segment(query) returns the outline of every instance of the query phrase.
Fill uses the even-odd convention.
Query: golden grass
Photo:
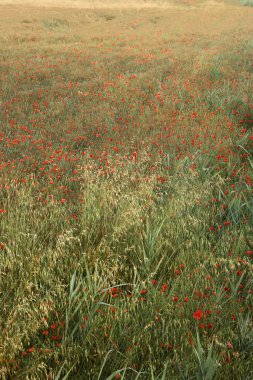
[[[48,46],[48,36],[52,41],[52,27],[54,33],[53,37],[55,42],[59,37],[63,44],[80,40],[80,35],[89,46],[93,44],[92,38],[103,36],[108,32],[118,34],[123,31],[128,37],[134,33],[143,35],[146,48],[155,47],[157,42],[155,38],[148,38],[158,32],[166,30],[166,35],[170,34],[179,37],[185,35],[186,39],[196,38],[198,34],[202,34],[203,48],[208,48],[205,44],[205,37],[217,40],[221,48],[224,43],[233,46],[233,38],[238,42],[253,33],[253,25],[252,20],[253,12],[252,8],[240,7],[232,1],[223,2],[219,1],[202,1],[194,0],[181,2],[177,1],[171,2],[162,1],[158,2],[132,1],[125,2],[120,0],[116,2],[107,1],[99,2],[95,0],[89,1],[27,0],[0,0],[0,43],[2,42],[4,50],[22,41],[22,48],[30,48],[42,43],[44,47]],[[175,52],[183,53],[184,41],[182,45],[177,44]],[[50,21],[55,20],[61,21],[59,25],[50,27]],[[222,35],[231,36],[230,41],[225,41]],[[146,7],[144,13],[142,7]],[[166,11],[161,7],[167,7]]]
[[[229,1],[217,0],[155,0],[151,1],[147,0],[127,0],[129,1],[121,0],[99,0],[43,0],[1,0],[0,3],[2,5],[10,4],[17,5],[26,5],[44,7],[44,6],[48,7],[73,8],[136,8],[142,7],[147,8],[153,7],[172,8],[186,7],[207,6],[212,6],[217,7],[224,6]]]

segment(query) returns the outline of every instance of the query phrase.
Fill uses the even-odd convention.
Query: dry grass
[[[54,43],[58,39],[62,44],[66,44],[80,41],[80,37],[88,44],[93,44],[92,38],[99,38],[109,32],[116,35],[123,31],[129,37],[135,33],[146,36],[165,30],[167,35],[173,35],[178,40],[187,32],[187,41],[201,34],[203,48],[207,51],[209,42],[205,43],[205,39],[213,38],[219,42],[220,48],[227,43],[232,46],[235,38],[236,44],[246,36],[253,33],[252,20],[252,9],[244,7],[239,7],[231,2],[210,1],[160,2],[126,2],[121,1],[100,3],[96,1],[84,2],[80,1],[66,2],[37,0],[39,1],[0,0],[0,41],[4,50],[17,43],[22,43],[22,49],[36,47],[38,43],[47,46],[53,35]],[[152,38],[145,42],[145,48],[151,48],[156,46],[156,40]],[[185,50],[183,45],[187,42],[175,46],[174,54],[180,54]],[[167,7],[166,12],[158,7]],[[142,7],[148,7],[143,13]]]
[[[145,0],[128,0],[127,2],[123,0],[105,0],[101,1],[97,0],[54,0],[1,0],[0,4],[4,5],[8,4],[19,5],[26,5],[43,7],[78,8],[109,8],[113,9],[118,8],[151,8],[155,7],[170,8],[195,7],[200,7],[198,6],[207,7],[223,7],[228,4],[228,0],[161,0],[155,0],[151,1]]]

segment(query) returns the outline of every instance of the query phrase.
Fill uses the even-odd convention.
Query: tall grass
[[[32,8],[25,15],[13,9],[11,26],[5,19],[6,27],[2,40],[4,90],[2,103],[0,230],[0,293],[1,297],[0,372],[3,380],[12,379],[127,379],[239,379],[246,374],[250,380],[252,369],[252,240],[253,218],[252,187],[252,112],[251,47],[248,32],[251,27],[251,11],[244,8],[233,14],[235,28],[231,31],[231,16],[224,7],[206,12],[183,10],[177,13],[179,22],[173,26],[173,14],[156,9],[138,13],[129,9],[125,14],[112,9],[108,14],[103,10],[77,12]],[[224,24],[216,23],[221,17]]]

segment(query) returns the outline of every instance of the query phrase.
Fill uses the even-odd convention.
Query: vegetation
[[[252,189],[253,98],[252,63],[252,10],[232,3],[207,8],[193,0],[178,8],[116,9],[72,9],[0,6],[2,99],[1,114],[0,279],[1,312],[0,317],[0,375],[2,379],[52,380],[167,379],[252,379],[253,322],[252,317],[253,204]]]
[[[243,5],[248,6],[253,6],[253,1],[251,0],[243,0],[241,1]]]

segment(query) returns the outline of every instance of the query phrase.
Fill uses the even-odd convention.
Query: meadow
[[[1,88],[0,169],[0,378],[4,380],[110,380],[114,379],[137,380],[249,380],[253,378],[253,261],[253,129],[253,8],[251,2],[186,0],[182,1],[120,1],[35,1],[0,0]]]

